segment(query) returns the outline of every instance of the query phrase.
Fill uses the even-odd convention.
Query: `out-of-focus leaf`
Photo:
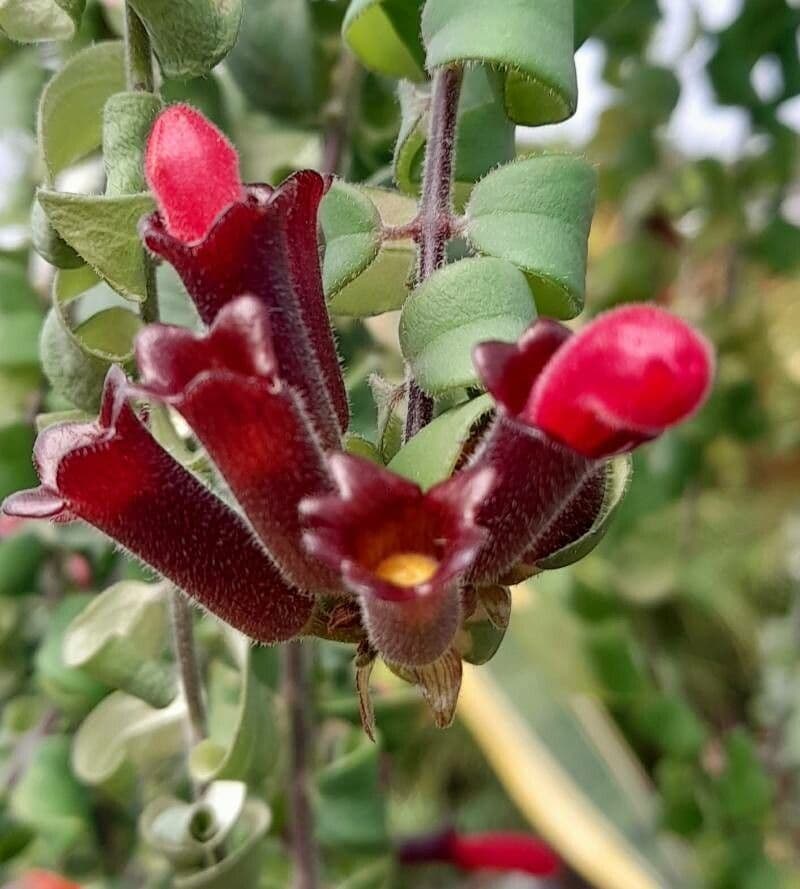
[[[72,752],[72,764],[76,775],[83,783],[100,787],[123,798],[131,789],[135,771],[146,773],[183,749],[187,713],[185,699],[178,697],[165,709],[154,709],[140,699],[118,691],[103,699],[83,721],[74,736]]]
[[[154,51],[165,76],[185,79],[206,75],[230,52],[236,40],[242,19],[244,0],[171,0],[170,4],[159,0],[131,0],[131,6],[144,22],[151,39]]]
[[[389,886],[394,868],[394,859],[390,857],[383,857],[363,866],[342,882],[336,885],[336,889],[385,889]]]
[[[494,404],[490,396],[485,395],[450,410],[438,417],[403,446],[389,464],[391,470],[410,479],[426,490],[451,475],[463,454],[465,446],[473,434],[492,413]]]
[[[512,264],[496,258],[483,257],[463,260],[443,267],[416,289],[405,303],[400,326],[400,341],[403,354],[413,370],[418,383],[428,394],[439,395],[453,389],[478,385],[477,375],[472,362],[472,350],[480,342],[491,340],[515,341],[536,318],[536,307],[525,276]]]
[[[523,159],[494,170],[475,187],[467,208],[467,238],[479,252],[510,261],[523,270],[530,280],[537,306],[542,314],[560,318],[574,317],[583,308],[589,231],[595,204],[596,178],[592,167],[580,158],[564,155],[544,155]]]
[[[568,862],[591,883],[603,889],[677,889],[696,885],[681,849],[667,845],[659,835],[656,798],[633,755],[615,729],[606,713],[588,697],[561,697],[541,675],[531,661],[530,644],[538,638],[537,644],[551,644],[552,638],[541,633],[521,635],[515,627],[525,615],[517,614],[497,655],[489,665],[465,671],[459,712],[519,810]]]
[[[36,535],[29,533],[19,533],[0,541],[0,596],[16,596],[25,595],[33,591],[39,569],[46,553],[44,545]]]
[[[56,40],[69,40],[74,37],[82,16],[86,0],[0,0],[0,30],[13,40],[26,43]]]
[[[32,826],[41,839],[37,846],[45,858],[36,859],[44,863],[54,862],[68,852],[77,853],[78,847],[91,848],[91,828],[89,802],[85,789],[77,782],[70,767],[69,755],[70,739],[62,735],[53,735],[43,739],[33,754],[33,758],[11,797],[11,811],[22,821]]]
[[[33,431],[28,424],[16,423],[0,428],[0,499],[4,498],[13,492],[36,484],[31,458],[34,436]]]
[[[42,317],[37,311],[23,311],[0,316],[0,370],[17,370],[29,368],[35,368],[38,363],[38,347],[39,335],[42,325]]]
[[[422,17],[422,32],[427,51],[427,65],[430,70],[456,62],[480,62],[504,70],[506,74],[504,92],[506,108],[511,119],[520,124],[535,125],[558,122],[573,115],[577,102],[577,82],[573,56],[574,48],[573,4],[557,0],[498,0],[490,4],[482,0],[427,0]]]
[[[575,46],[579,47],[590,37],[594,34],[604,21],[619,11],[627,4],[630,0],[575,0]]]
[[[46,636],[36,655],[36,671],[38,682],[48,696],[65,711],[76,716],[82,716],[100,701],[108,691],[108,687],[94,678],[84,670],[67,665],[63,656],[63,642],[69,624],[86,606],[91,599],[87,594],[69,596],[61,601],[55,611],[50,615]]]
[[[420,36],[420,14],[423,0],[351,0],[343,25],[343,36],[349,47],[366,67],[380,74],[413,80],[422,80],[425,75],[425,53]]]
[[[354,731],[350,749],[317,774],[317,797],[315,802],[317,834],[321,844],[336,850],[373,850],[385,848],[388,840],[384,800],[379,783],[379,746],[366,739],[360,731]]]
[[[42,95],[39,112],[39,142],[51,182],[59,172],[101,146],[102,138],[102,114],[104,105],[110,96],[125,89],[124,56],[122,42],[106,42],[96,44],[78,53],[51,79]]]
[[[68,194],[40,188],[38,198],[50,221],[61,236],[104,279],[125,298],[136,301],[144,300],[146,293],[145,257],[137,229],[139,220],[154,209],[153,199],[147,194],[113,196]]]
[[[172,671],[161,659],[167,635],[167,617],[164,587],[133,581],[121,581],[92,600],[70,624],[65,635],[63,653],[65,663],[70,667],[80,668],[104,684],[140,698],[155,707],[165,707],[175,696],[175,683]]]
[[[204,782],[219,780],[245,780],[250,782],[262,779],[273,771],[278,759],[280,747],[280,735],[277,728],[277,718],[271,694],[254,673],[251,662],[251,648],[245,638],[236,636],[232,643],[240,669],[236,670],[219,661],[213,663],[210,670],[209,689],[209,738],[202,741],[192,750],[190,757],[190,770],[197,780]]]

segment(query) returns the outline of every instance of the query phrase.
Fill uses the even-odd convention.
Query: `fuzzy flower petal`
[[[241,518],[156,443],[129,404],[127,382],[120,368],[112,368],[106,382],[100,416],[95,423],[54,425],[40,434],[33,453],[42,485],[38,490],[11,495],[2,506],[7,514],[36,518],[80,519],[97,528],[181,588],[198,603],[250,637],[266,643],[290,639],[304,627],[310,616],[314,600],[287,584]]]
[[[337,589],[333,572],[305,551],[298,508],[301,499],[333,492],[333,485],[319,444],[295,393],[281,380],[273,348],[269,314],[261,302],[252,297],[242,297],[223,308],[206,335],[197,336],[183,328],[151,324],[137,337],[136,354],[141,374],[141,391],[174,406],[186,419],[217,466],[265,547],[293,584],[315,592]]]

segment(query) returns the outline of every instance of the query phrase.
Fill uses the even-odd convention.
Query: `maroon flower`
[[[313,598],[287,584],[241,518],[158,445],[129,404],[127,382],[121,369],[112,368],[108,375],[99,418],[94,423],[68,423],[49,427],[38,437],[33,457],[42,483],[39,488],[10,496],[2,506],[7,514],[30,518],[49,518],[64,522],[79,518],[97,528],[173,582],[203,606],[255,640],[272,643],[294,637],[306,624],[312,612]]]
[[[268,308],[282,377],[302,397],[325,449],[336,448],[349,420],[348,402],[322,288],[317,235],[318,207],[330,181],[312,171],[297,172],[276,189],[266,185],[241,185],[234,150],[211,124],[193,109],[178,105],[165,110],[155,124],[146,155],[148,180],[160,210],[142,223],[142,236],[147,248],[176,267],[204,322],[211,324],[223,306],[240,295],[253,295]]]
[[[339,453],[328,458],[339,494],[306,500],[301,507],[311,529],[306,534],[307,549],[339,572],[345,587],[359,596],[370,641],[388,661],[415,667],[433,662],[448,649],[457,631],[461,620],[460,584],[485,536],[475,521],[475,512],[491,487],[493,472],[486,468],[465,471],[424,493],[416,485],[363,459]]]
[[[497,469],[497,484],[479,512],[478,522],[490,531],[470,577],[475,580],[494,580],[511,570],[518,561],[534,562],[586,532],[602,502],[599,485],[605,471],[603,460],[650,440],[695,412],[707,397],[713,375],[713,353],[705,339],[677,317],[652,306],[630,306],[603,314],[574,336],[559,323],[543,319],[532,326],[516,344],[489,342],[475,348],[475,363],[482,380],[499,405],[498,419],[473,464],[487,463]]]
[[[273,347],[268,309],[254,297],[242,297],[222,308],[206,335],[198,336],[183,328],[151,324],[137,338],[136,355],[142,378],[141,391],[173,405],[186,419],[223,476],[251,524],[275,562],[295,585],[313,591],[335,589],[333,574],[304,550],[298,506],[302,498],[331,492],[333,487],[318,440],[306,417],[297,396],[281,378]]]

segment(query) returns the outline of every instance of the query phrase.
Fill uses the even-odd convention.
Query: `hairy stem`
[[[344,174],[349,155],[350,137],[356,114],[363,75],[363,70],[354,56],[345,50],[335,72],[336,89],[327,107],[327,122],[323,145],[321,172],[329,174]]]
[[[307,653],[301,642],[292,642],[283,646],[283,687],[289,719],[290,739],[290,834],[294,873],[293,889],[319,889],[319,862],[309,790],[310,756],[312,749],[311,720],[309,710],[310,691],[308,679]]]
[[[445,263],[447,244],[453,233],[454,222],[452,200],[457,128],[458,107],[463,77],[463,67],[454,65],[438,70],[434,77],[421,205],[419,214],[417,283],[421,284]],[[404,439],[410,439],[432,420],[433,414],[433,400],[421,390],[409,370],[407,375],[408,409]]]
[[[126,1],[125,10],[125,31],[124,35],[127,79],[128,89],[136,91],[154,92],[155,86],[150,38],[141,20],[131,7],[130,3]]]
[[[183,594],[178,589],[172,589],[170,605],[172,622],[173,644],[183,690],[186,701],[193,746],[198,743],[207,736],[207,719],[202,687],[202,683],[195,643],[191,607]]]

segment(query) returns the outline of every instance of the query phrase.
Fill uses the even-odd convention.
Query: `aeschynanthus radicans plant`
[[[175,584],[192,599],[258,642],[277,642],[305,634],[330,635],[325,619],[339,602],[359,605],[350,638],[415,675],[455,651],[459,629],[475,608],[475,591],[577,539],[591,526],[602,504],[604,468],[610,457],[629,451],[692,415],[706,398],[714,371],[711,351],[704,339],[683,322],[657,307],[631,306],[606,313],[574,335],[558,323],[540,319],[515,344],[486,342],[475,351],[476,369],[497,404],[496,419],[465,468],[425,492],[376,463],[342,452],[349,416],[346,393],[323,293],[317,239],[317,210],[330,181],[309,170],[297,173],[276,188],[241,183],[235,150],[197,111],[178,105],[163,111],[153,127],[146,158],[147,176],[159,209],[140,226],[146,247],[175,266],[208,329],[201,336],[167,325],[151,325],[140,334],[135,348],[141,379],[131,383],[118,368],[110,372],[97,422],[54,426],[41,434],[34,453],[41,487],[11,496],[3,506],[8,515],[89,522]],[[147,431],[141,400],[164,402],[185,417],[241,508],[236,512],[165,451]]]

